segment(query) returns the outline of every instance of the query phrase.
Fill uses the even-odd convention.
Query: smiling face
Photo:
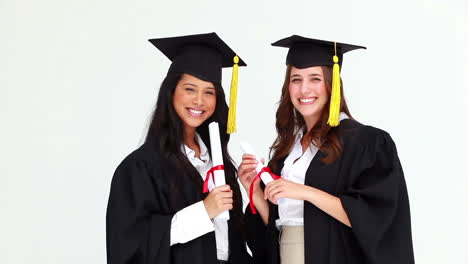
[[[321,66],[316,66],[302,69],[291,67],[289,87],[289,93],[291,101],[297,111],[303,116],[308,130],[318,121],[329,99],[323,71]]]
[[[216,106],[216,92],[215,87],[211,82],[207,82],[188,74],[183,74],[175,89],[173,97],[173,105],[176,112],[183,122],[185,130],[194,130],[202,124],[206,120],[211,117],[215,110]]]

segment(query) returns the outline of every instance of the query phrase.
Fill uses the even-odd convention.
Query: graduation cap
[[[328,123],[330,126],[334,127],[339,125],[339,120],[341,97],[340,68],[342,64],[344,53],[357,49],[366,49],[366,47],[342,43],[308,38],[296,35],[294,35],[289,37],[279,40],[271,44],[273,46],[289,48],[286,60],[286,64],[301,69],[316,66],[333,66],[332,87],[329,118]]]
[[[233,67],[233,71],[231,84],[228,123],[228,134],[236,132],[236,126],[235,122],[236,116],[236,105],[238,78],[238,66],[246,66],[245,62],[237,56],[235,52],[215,33],[208,33],[206,34],[200,34],[163,38],[149,39],[150,42],[172,61],[171,65],[168,72],[184,73],[192,75],[205,81],[221,84],[222,76],[222,68],[227,67]]]

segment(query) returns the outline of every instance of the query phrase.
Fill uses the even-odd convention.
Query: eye
[[[299,78],[294,78],[290,81],[292,82],[296,82],[296,83],[301,81],[301,79]]]
[[[311,78],[311,81],[316,82],[321,81],[321,79],[317,77],[313,77],[315,78]]]
[[[185,87],[185,91],[189,91],[190,92],[195,91],[195,89],[191,87]]]
[[[204,93],[210,95],[215,95],[215,92],[210,90],[209,90]]]

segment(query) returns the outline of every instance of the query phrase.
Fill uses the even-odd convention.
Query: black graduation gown
[[[180,185],[182,191],[176,202],[169,200],[169,178],[173,175],[166,175],[161,168],[167,166],[167,162],[162,162],[158,147],[150,144],[145,144],[125,158],[116,170],[112,180],[107,210],[106,223],[107,257],[108,264],[141,263],[164,264],[213,264],[217,263],[216,242],[214,232],[210,232],[189,242],[170,246],[170,234],[171,220],[174,214],[181,209],[202,200],[206,195],[201,194],[203,181],[200,176],[198,182],[188,181]],[[228,220],[230,260],[231,264],[250,263],[250,257],[247,252],[244,241],[233,223]],[[192,165],[189,170],[199,174]],[[235,217],[231,213],[231,219]]]
[[[362,125],[353,120],[342,120],[337,132],[343,141],[344,152],[334,163],[327,165],[319,160],[324,157],[324,153],[319,151],[311,162],[306,173],[305,184],[327,192],[340,198],[344,208],[350,220],[352,228],[346,226],[308,202],[304,202],[304,230],[305,264],[318,264],[368,263],[377,264],[396,263],[401,264],[414,263],[408,195],[403,173],[394,143],[388,133],[376,128]],[[280,263],[279,250],[279,233],[274,222],[278,217],[278,207],[270,202],[269,224],[265,226],[258,215],[253,215],[247,210],[246,217],[251,239],[255,242],[253,248],[258,252],[262,251],[261,258],[265,263],[275,264]],[[283,166],[284,159],[276,172],[279,176]]]

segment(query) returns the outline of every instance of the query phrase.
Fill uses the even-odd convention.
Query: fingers
[[[279,179],[272,182],[267,185],[264,191],[264,199],[267,199],[276,204],[278,198],[278,194],[283,192],[285,191],[285,187],[284,187],[287,182],[283,179]],[[284,195],[284,194],[285,193],[281,194]],[[275,198],[276,196],[276,200]]]
[[[214,198],[218,200],[219,199],[232,198],[233,196],[233,195],[232,191],[223,191],[221,192],[214,192],[211,194],[215,197]]]
[[[245,189],[249,187],[253,179],[256,175],[256,169],[258,162],[258,161],[254,159],[250,159],[246,160],[244,159],[238,169],[238,175]]]
[[[231,191],[231,187],[230,186],[226,184],[226,185],[219,186],[212,189],[211,192],[224,192]]]
[[[250,160],[246,162],[243,161],[240,165],[239,168],[239,174],[242,171],[246,171],[248,172],[256,169],[257,165],[258,165],[258,161],[256,160]]]
[[[211,190],[210,194],[213,195],[216,200],[220,199],[231,198],[233,197],[233,192],[230,187],[229,185],[222,185]]]
[[[277,187],[279,188],[276,188],[272,190],[270,190],[268,197],[268,199],[272,201],[276,201],[277,200],[279,195],[284,191],[281,187]]]
[[[247,170],[239,170],[239,172],[238,174],[240,179],[243,184],[248,184],[249,186],[251,182],[256,175],[256,170],[254,169],[251,169]]]
[[[272,196],[269,200],[273,202],[271,203],[278,204],[278,200],[285,197],[285,192],[281,191],[273,195]]]
[[[242,163],[244,163],[248,164],[255,161],[257,164],[258,162],[257,157],[253,155],[249,154],[243,154],[242,159]],[[263,165],[265,163],[265,159],[263,158],[260,159]]]
[[[251,154],[243,154],[242,158],[243,162],[245,160],[253,160],[251,159],[255,160],[256,158],[256,156]]]
[[[223,210],[227,205],[228,207],[233,205],[233,198],[231,197],[217,197],[216,202],[217,207]]]
[[[231,199],[231,202],[224,202],[224,203],[220,201],[218,205],[219,210],[219,214],[220,213],[224,211],[233,209],[233,203]]]
[[[283,188],[276,188],[274,189],[270,189],[269,192],[264,195],[264,199],[268,199],[271,202],[275,204],[277,204],[278,199],[283,198],[283,197],[285,193],[282,189]]]
[[[267,184],[265,189],[264,192],[264,199],[268,199],[271,191],[273,189],[280,183],[281,179],[280,179],[269,183],[270,184]]]
[[[233,192],[229,185],[224,185],[212,189],[208,195],[204,200],[204,204],[207,211],[211,219],[215,217],[224,211],[233,209]]]
[[[244,173],[242,174],[253,172],[251,171],[255,171],[256,168],[258,163],[255,160],[255,163],[251,163],[247,164],[248,163],[242,163],[239,167],[239,174]]]

